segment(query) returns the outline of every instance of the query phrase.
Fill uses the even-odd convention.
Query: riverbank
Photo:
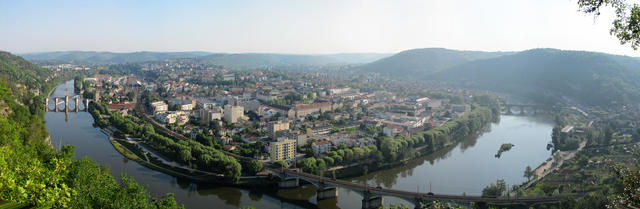
[[[223,175],[199,170],[193,168],[189,169],[182,167],[168,164],[159,159],[161,157],[155,156],[151,153],[146,151],[142,151],[139,145],[130,143],[128,140],[118,139],[113,136],[111,130],[107,128],[108,129],[101,129],[103,133],[107,134],[110,142],[114,148],[118,152],[128,159],[136,162],[145,167],[177,177],[185,178],[194,181],[219,185],[244,187],[249,186],[268,187],[276,185],[276,183],[272,177],[266,175],[264,176],[241,177],[240,181],[233,183],[226,182]]]

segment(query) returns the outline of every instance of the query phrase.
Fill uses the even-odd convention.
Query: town
[[[154,77],[142,77],[132,74],[117,75],[97,74],[82,79],[84,97],[106,102],[109,110],[124,116],[131,115],[136,103],[143,102],[149,115],[157,122],[169,129],[192,139],[211,138],[214,143],[225,150],[266,162],[285,161],[290,163],[312,156],[322,158],[338,148],[362,148],[375,144],[377,136],[396,137],[409,137],[413,134],[439,126],[450,120],[461,116],[471,111],[471,106],[463,101],[474,96],[471,92],[459,91],[408,91],[407,86],[383,86],[370,79],[362,79],[358,82],[334,77],[321,73],[286,73],[269,69],[252,71],[231,70],[202,64],[194,64],[186,60],[146,63],[141,65],[140,73],[148,75],[152,71]],[[145,95],[145,102],[141,97]]]

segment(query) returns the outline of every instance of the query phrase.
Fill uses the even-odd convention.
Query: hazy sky
[[[457,49],[492,51],[509,51],[536,48],[553,48],[596,51],[635,56],[640,56],[640,52],[632,50],[629,46],[622,46],[617,39],[608,33],[613,16],[611,11],[605,11],[596,20],[593,16],[579,13],[576,0],[394,0],[385,1],[367,0],[358,1],[336,0],[293,0],[171,1],[151,0],[147,1],[117,0],[104,1],[26,0],[12,1],[0,0],[0,49],[16,53],[73,50],[112,51],[120,52],[141,51],[178,51],[302,53],[395,52],[413,48],[438,47]]]

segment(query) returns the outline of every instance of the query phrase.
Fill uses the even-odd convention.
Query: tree
[[[262,171],[263,167],[262,162],[261,162],[257,160],[253,160],[249,163],[248,168],[248,172],[255,175],[257,173],[261,171]]]
[[[277,168],[288,168],[289,166],[287,162],[283,160],[277,160],[279,161],[275,161],[274,164],[276,167]]]
[[[614,130],[609,126],[607,126],[604,131],[604,140],[603,144],[606,145],[610,145],[611,142],[613,138]]]
[[[613,206],[612,208],[635,208],[627,206],[640,206],[640,169],[631,170],[627,168],[619,166],[613,166],[612,169],[622,183],[624,189],[623,189],[622,193],[615,197],[612,202]]]
[[[527,166],[524,172],[524,177],[525,177],[529,180],[527,181],[531,181],[531,179],[535,174],[532,170],[530,166]]]
[[[600,7],[610,7],[615,9],[616,17],[612,24],[612,28],[610,30],[610,34],[616,36],[619,40],[621,44],[625,44],[630,43],[632,48],[635,50],[640,46],[640,5],[635,3],[632,5],[628,4],[626,0],[579,0],[578,4],[581,11],[588,14],[593,14],[596,16],[600,15]]]
[[[506,182],[502,179],[498,179],[495,184],[493,183],[486,187],[482,190],[482,196],[485,197],[500,197],[506,190]]]

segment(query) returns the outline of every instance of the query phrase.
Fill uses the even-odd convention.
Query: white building
[[[180,110],[185,111],[189,111],[193,110],[194,107],[193,104],[189,103],[190,104],[184,104],[180,105]]]
[[[154,112],[154,114],[163,113],[167,111],[168,111],[168,105],[162,101],[159,101],[151,103],[151,106]]]
[[[232,123],[236,123],[240,118],[241,120],[245,119],[244,112],[244,108],[241,106],[224,105],[224,120]]]

